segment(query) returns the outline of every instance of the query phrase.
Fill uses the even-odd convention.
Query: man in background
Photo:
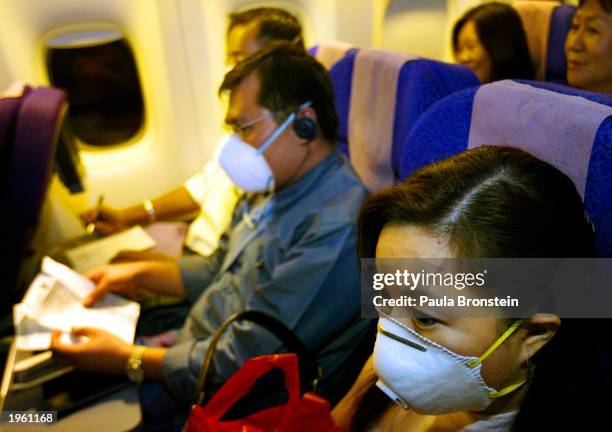
[[[185,245],[190,251],[203,256],[209,256],[218,246],[220,236],[230,223],[232,212],[242,192],[236,188],[220,168],[217,161],[218,151],[217,147],[212,158],[201,171],[177,188],[154,199],[146,199],[142,202],[120,209],[104,206],[84,212],[81,217],[85,224],[95,223],[95,232],[105,235],[113,233],[133,225],[183,218],[197,213],[197,217],[191,223],[185,239]],[[301,25],[293,15],[279,8],[259,7],[229,14],[229,23],[226,36],[227,64],[232,66],[273,41],[289,41],[304,50],[304,45]],[[146,253],[130,253],[129,258],[145,258],[150,254]]]
[[[142,388],[144,416],[156,416],[159,422],[168,417],[165,406],[177,403],[176,409],[187,409],[196,389],[199,372],[215,331],[233,314],[246,310],[261,311],[283,322],[316,355],[323,371],[322,392],[334,404],[353,381],[371,347],[364,351],[369,335],[370,322],[360,318],[360,275],[355,245],[356,215],[367,192],[348,162],[336,149],[338,120],[330,77],[324,67],[305,51],[288,42],[276,42],[247,58],[226,75],[220,91],[230,97],[225,122],[235,132],[220,151],[220,163],[236,186],[247,192],[238,202],[229,229],[212,256],[187,256],[177,260],[152,260],[102,266],[87,273],[97,286],[86,302],[87,307],[95,304],[110,291],[127,297],[140,288],[178,296],[189,301],[190,309],[174,344],[168,347],[131,345],[100,329],[76,329],[74,334],[88,338],[78,345],[64,345],[55,334],[53,345],[54,353],[66,362],[86,370],[118,374],[127,372],[131,380],[151,380]],[[226,380],[249,358],[283,350],[282,343],[265,330],[252,323],[241,323],[229,327],[218,342],[209,379],[212,390]]]

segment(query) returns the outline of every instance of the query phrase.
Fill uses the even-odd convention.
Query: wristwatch
[[[125,369],[128,379],[134,383],[139,384],[143,381],[144,375],[144,371],[142,359],[145,352],[147,348],[146,346],[136,346],[132,352],[126,363]]]

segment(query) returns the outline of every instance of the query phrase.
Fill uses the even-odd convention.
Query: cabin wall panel
[[[158,194],[178,185],[196,171],[204,161],[205,153],[201,148],[198,113],[195,108],[195,95],[188,60],[190,53],[185,51],[185,36],[181,20],[186,16],[180,12],[178,2],[159,0],[108,0],[100,1],[58,0],[43,2],[32,0],[3,0],[0,4],[0,46],[6,66],[0,72],[0,84],[20,80],[38,85],[48,85],[40,46],[44,36],[50,31],[61,27],[95,23],[113,24],[123,31],[131,44],[138,67],[147,111],[146,129],[135,142],[109,151],[87,151],[82,155],[88,174],[86,181],[87,191],[83,196],[67,196],[60,186],[52,188],[49,217],[55,221],[49,225],[48,239],[55,240],[77,234],[80,229],[75,216],[81,210],[94,203],[99,193],[105,193],[108,204],[121,206]],[[213,88],[211,73],[199,70],[198,81],[208,88]],[[219,117],[214,113],[209,123],[218,125]]]

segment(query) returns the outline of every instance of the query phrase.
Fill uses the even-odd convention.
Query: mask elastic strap
[[[471,368],[475,367],[481,363],[507,339],[512,335],[517,328],[521,325],[523,320],[516,320],[497,340],[496,342],[492,344],[490,348],[479,358],[468,363],[467,366]]]
[[[261,156],[263,153],[272,143],[288,126],[294,119],[296,114],[293,111],[287,118],[268,138],[256,151],[257,155]]]
[[[257,155],[261,156],[263,153],[272,143],[291,123],[295,118],[299,110],[307,107],[311,105],[313,101],[307,101],[299,106],[296,110],[291,113],[285,120],[266,140],[256,151]]]
[[[523,320],[519,319],[514,322],[500,337],[480,358],[468,363],[467,366],[472,368],[483,362],[483,361],[509,337],[513,334],[516,329],[522,324]],[[520,387],[528,381],[525,379],[510,385],[500,390],[489,393],[488,396],[492,399],[499,398],[508,394],[514,391]]]
[[[520,387],[527,382],[527,379],[518,382],[510,385],[498,391],[492,392],[487,395],[492,399],[500,398],[501,397],[514,391]]]

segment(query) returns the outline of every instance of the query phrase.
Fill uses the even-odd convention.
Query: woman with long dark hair
[[[520,17],[514,8],[507,4],[496,2],[482,4],[470,9],[455,23],[452,33],[452,43],[453,51],[456,61],[472,69],[483,84],[504,79],[534,79],[534,69],[530,56],[527,41]]]
[[[522,321],[499,316],[442,318],[415,314],[407,318],[397,318],[381,313],[375,350],[352,389],[334,411],[336,423],[350,431],[500,431],[571,430],[578,423],[586,431],[585,425],[600,421],[611,401],[609,320],[581,319],[562,319],[552,314],[535,313]],[[580,197],[572,181],[559,170],[521,150],[498,146],[482,146],[417,170],[403,182],[374,194],[366,199],[360,212],[358,230],[359,255],[363,258],[521,258],[594,257],[594,236]],[[425,361],[415,344],[425,347],[428,354]],[[477,357],[477,362],[463,360]]]

